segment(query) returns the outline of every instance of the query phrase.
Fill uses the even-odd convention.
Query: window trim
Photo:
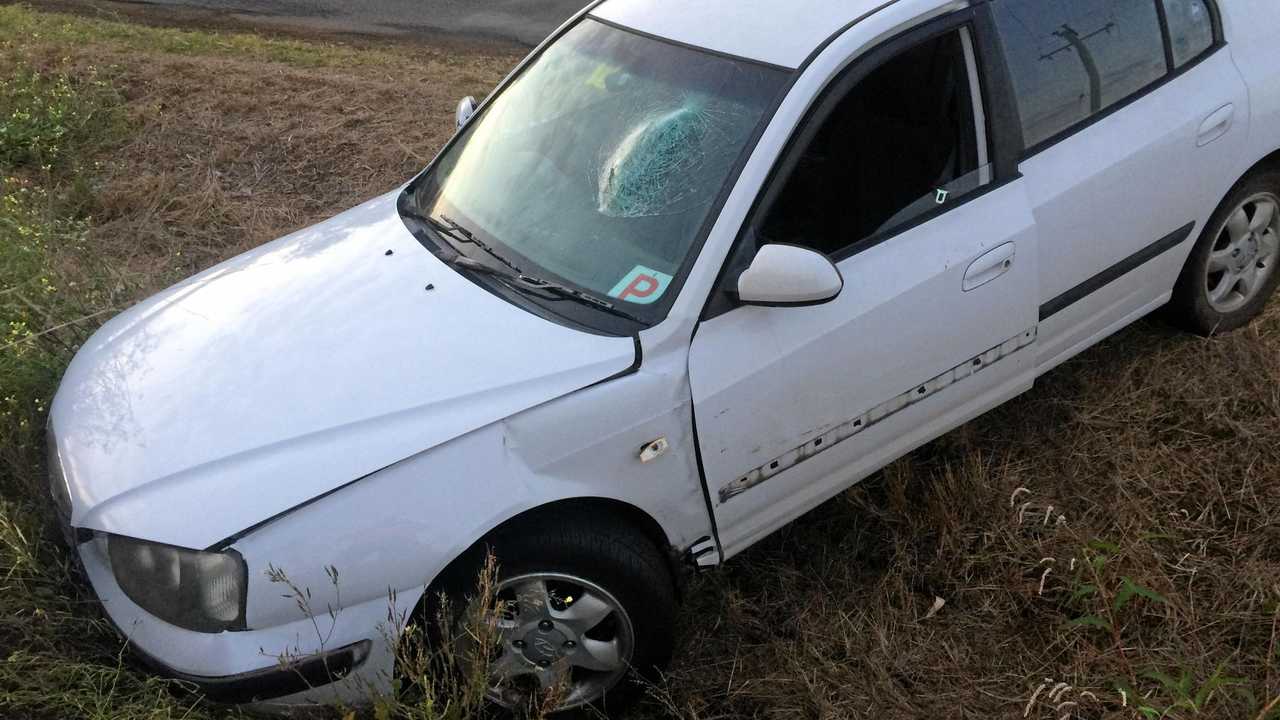
[[[1227,46],[1223,32],[1220,11],[1215,0],[1202,0],[1209,10],[1213,26],[1214,43],[1197,56],[1178,67],[1173,67],[1172,39],[1169,29],[1163,0],[1152,0],[1156,8],[1163,40],[1166,71],[1164,75],[1097,113],[1092,114],[1046,139],[1024,149],[1020,154],[1019,163],[1026,161],[1082,132],[1162,88],[1198,66]],[[1009,97],[1012,103],[1009,110],[1019,117],[1019,125],[1021,129],[1021,109],[1015,89]],[[993,29],[998,39],[1003,37],[995,25],[993,16]],[[985,0],[984,6],[1001,0]],[[1004,62],[1009,63],[1009,56],[1005,53]]]
[[[1173,51],[1172,39],[1165,0],[1154,0],[1161,32],[1164,51],[1166,70],[1166,76],[1172,73],[1176,68]]]
[[[835,265],[956,209],[985,194],[998,182],[992,158],[995,154],[991,129],[987,127],[985,91],[978,62],[976,42],[977,30],[973,22],[963,22],[945,27],[920,38],[904,38],[902,45],[895,45],[887,58],[877,55],[862,72],[850,72],[857,77],[840,87],[836,97],[826,94],[838,81],[834,81],[823,91],[822,106],[804,120],[805,125],[816,124],[818,131],[849,92],[871,73],[904,51],[954,32],[960,34],[962,53],[965,57],[965,77],[972,83],[976,70],[979,82],[976,87],[970,85],[969,94],[975,111],[972,119],[979,148],[986,148],[978,154],[987,156],[987,164],[980,163],[977,169],[983,179],[979,186],[950,204],[940,205],[907,220],[858,239],[827,255]],[[816,132],[808,133],[803,147],[788,145],[787,152],[793,153],[798,160]],[[759,208],[753,208],[752,224],[769,203]],[[870,61],[873,53],[878,53],[879,47],[862,57]],[[967,34],[974,47],[969,47],[963,39]],[[770,201],[776,200],[777,193],[773,191]],[[788,178],[794,167],[788,169]],[[982,112],[976,112],[980,104]],[[971,48],[974,56],[968,55]]]
[[[993,182],[991,166],[991,144],[989,128],[983,96],[984,92],[984,84],[978,57],[977,42],[975,35],[976,28],[966,26],[959,29],[962,48],[965,58],[966,70],[970,85],[970,98],[975,127],[978,157],[977,162],[980,174],[980,189]]]
[[[1010,156],[1006,125],[1008,118],[1000,118],[992,111],[1013,87],[990,79],[1008,69],[1001,64],[993,73],[992,65],[1001,59],[982,41],[986,33],[982,25],[986,10],[980,5],[954,12],[909,28],[857,56],[828,83],[818,95],[781,152],[753,205],[735,246],[735,255],[746,244],[748,236],[754,237],[761,214],[774,203],[784,184],[782,180],[793,172],[802,154],[844,97],[872,72],[904,51],[952,32],[966,31],[972,43],[978,77],[978,88],[970,87],[970,94],[975,105],[981,104],[983,112],[974,116],[975,129],[985,140],[991,175],[985,183],[952,204],[938,207],[893,227],[858,239],[828,255],[833,263],[839,263],[928,222],[1018,178],[1016,162],[1005,162]],[[977,128],[978,120],[985,120],[986,127]],[[966,54],[966,71],[970,59]]]
[[[757,194],[728,254],[703,312],[702,320],[707,321],[740,306],[730,294],[732,269],[744,263],[743,252],[756,250],[757,228],[764,209],[773,205],[783,186],[782,180],[794,171],[803,152],[846,94],[873,71],[905,50],[953,32],[966,29],[972,42],[980,87],[970,89],[975,102],[983,104],[986,128],[975,128],[986,138],[991,176],[988,182],[953,203],[920,215],[885,232],[861,238],[827,256],[835,263],[839,263],[979,198],[1021,177],[1017,171],[1018,147],[1022,141],[1016,115],[993,111],[1012,101],[1011,85],[1002,56],[987,42],[991,29],[987,10],[979,4],[913,26],[856,55],[813,99],[805,115],[792,132]]]
[[[1213,43],[1198,55],[1190,59],[1181,67],[1177,67],[1173,52],[1173,41],[1171,31],[1166,23],[1166,37],[1171,62],[1170,69],[1172,73],[1177,73],[1186,68],[1199,62],[1226,44],[1224,27],[1219,7],[1216,0],[1201,0],[1209,12],[1212,29]],[[1165,0],[1157,0],[1158,7],[1167,19],[1167,10],[1165,6]]]

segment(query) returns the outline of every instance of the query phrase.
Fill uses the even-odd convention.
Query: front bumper
[[[208,698],[214,702],[234,704],[263,703],[292,695],[303,694],[341,681],[359,668],[368,658],[372,643],[367,639],[339,649],[289,661],[259,670],[223,677],[208,677],[188,675],[168,667],[135,647],[133,652],[147,665],[161,675],[194,685]]]
[[[165,623],[134,604],[116,584],[101,540],[96,538],[75,545],[78,556],[107,616],[142,661],[162,675],[194,684],[213,701],[253,705],[268,711],[274,707],[340,703],[357,706],[390,689],[393,664],[392,638],[384,629],[388,609],[385,601],[353,606],[335,612],[331,626],[328,613],[319,618],[305,617],[278,627],[212,634],[193,632]]]

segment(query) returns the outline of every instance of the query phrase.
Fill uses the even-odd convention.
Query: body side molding
[[[1039,311],[1039,321],[1043,322],[1058,313],[1077,302],[1184,242],[1191,235],[1196,226],[1196,222],[1191,222],[1145,248],[1041,305]]]

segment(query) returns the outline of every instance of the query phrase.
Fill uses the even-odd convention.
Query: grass
[[[97,325],[133,302],[214,262],[321,219],[401,183],[450,135],[453,104],[464,94],[484,94],[519,56],[490,48],[454,53],[391,46],[362,50],[346,45],[150,27],[32,10],[22,6],[0,6],[0,368],[0,718],[224,718],[237,716],[143,670],[99,613],[91,593],[60,545],[44,478],[43,427],[50,399],[66,363]],[[446,688],[422,703],[384,703],[383,715],[421,720],[459,716],[458,688]]]
[[[1181,335],[1156,320],[1143,321],[1042,379],[1034,391],[918,451],[692,584],[682,612],[680,643],[673,669],[634,716],[641,718],[1181,718],[1280,719],[1280,308],[1241,333],[1208,340]],[[236,716],[140,669],[105,623],[57,541],[44,486],[42,430],[50,394],[74,349],[110,314],[182,277],[395,186],[421,167],[452,130],[452,106],[463,94],[483,95],[518,58],[496,46],[441,51],[385,44],[373,47],[155,27],[0,5],[0,124],[0,191],[0,718],[224,718]],[[466,688],[430,689],[409,705],[384,705],[382,716],[415,718],[473,716]]]
[[[444,51],[433,47],[398,48],[390,45],[358,47],[348,42],[291,39],[241,32],[208,32],[171,27],[153,26],[98,17],[78,16],[49,12],[30,12],[24,5],[0,6],[0,27],[4,27],[6,35],[29,42],[72,48],[85,44],[109,43],[122,50],[147,53],[155,52],[201,58],[224,57],[255,62],[279,63],[302,68],[326,68],[399,69],[412,62],[414,72],[425,68],[439,72],[441,65],[448,65],[465,73],[475,69],[475,56]]]

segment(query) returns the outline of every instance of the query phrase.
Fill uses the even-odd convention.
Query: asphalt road
[[[144,0],[146,4],[203,9],[229,13],[236,17],[256,24],[297,26],[329,31],[384,34],[428,34],[441,32],[503,39],[530,45],[536,44],[585,4],[587,0]]]

